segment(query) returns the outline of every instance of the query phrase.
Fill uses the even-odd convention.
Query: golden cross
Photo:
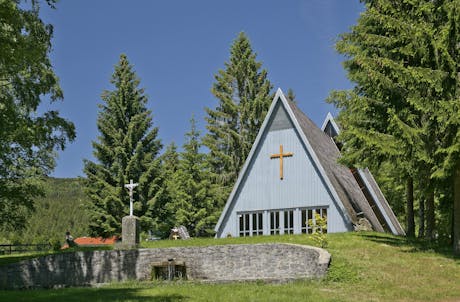
[[[293,156],[293,153],[289,152],[287,153],[283,153],[283,145],[280,145],[280,153],[278,154],[274,154],[270,156],[271,159],[275,158],[279,158],[280,160],[280,179],[283,180],[283,157],[288,157]]]

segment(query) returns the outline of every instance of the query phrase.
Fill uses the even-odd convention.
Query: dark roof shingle
[[[293,102],[288,101],[290,107],[293,112],[296,119],[300,126],[303,133],[310,144],[325,172],[329,180],[334,188],[347,211],[352,222],[356,224],[358,220],[358,216],[361,212],[365,218],[369,220],[375,231],[384,232],[383,228],[369,204],[350,170],[337,162],[340,156],[340,152],[331,138],[317,127]]]

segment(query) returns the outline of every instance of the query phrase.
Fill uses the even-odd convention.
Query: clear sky
[[[336,112],[332,105],[326,104],[325,100],[331,90],[351,88],[352,84],[347,79],[341,63],[345,59],[335,52],[334,45],[339,34],[348,31],[365,7],[357,0],[243,0],[221,1],[212,0],[128,1],[115,0],[95,1],[84,0],[72,1],[60,0],[55,11],[43,6],[41,15],[44,21],[54,25],[53,50],[51,54],[52,62],[64,93],[64,101],[52,104],[51,108],[59,110],[62,116],[74,122],[77,132],[77,139],[59,154],[57,166],[52,176],[59,177],[72,177],[83,176],[83,158],[94,160],[91,142],[98,137],[96,123],[102,90],[112,89],[109,80],[121,53],[125,53],[134,68],[149,99],[148,107],[153,111],[154,126],[159,127],[159,137],[165,146],[174,141],[178,146],[182,146],[184,134],[190,129],[189,119],[194,115],[203,134],[205,130],[205,107],[216,108],[217,101],[210,92],[217,71],[224,68],[224,63],[228,60],[230,46],[240,31],[244,31],[250,39],[258,60],[262,62],[275,89],[280,88],[286,93],[289,87],[293,89],[299,106],[319,127],[328,111]]]

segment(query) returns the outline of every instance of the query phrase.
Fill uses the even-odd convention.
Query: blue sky
[[[349,30],[364,9],[363,5],[357,0],[243,0],[221,1],[210,0],[134,1],[95,1],[81,0],[77,1],[59,1],[55,11],[43,6],[41,14],[44,21],[54,25],[53,50],[51,54],[52,62],[64,93],[64,101],[51,104],[50,108],[58,109],[64,117],[74,122],[77,132],[77,139],[60,153],[53,177],[75,177],[84,175],[82,171],[84,158],[94,160],[91,142],[98,137],[96,123],[102,90],[112,89],[109,80],[121,53],[125,53],[134,68],[149,99],[149,107],[153,112],[154,125],[159,127],[159,137],[165,146],[174,141],[177,145],[182,146],[184,134],[190,129],[189,120],[194,114],[203,135],[205,131],[205,107],[216,108],[217,101],[210,92],[217,71],[224,68],[224,62],[228,61],[230,46],[240,31],[244,31],[249,37],[258,59],[268,71],[268,77],[276,89],[280,88],[285,92],[290,88],[294,89],[299,107],[319,126],[329,111],[336,112],[332,105],[326,104],[325,100],[331,90],[352,88],[340,63],[345,59],[335,52],[334,45],[338,35]]]

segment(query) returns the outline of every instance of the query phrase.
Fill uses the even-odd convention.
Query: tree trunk
[[[453,207],[454,211],[453,218],[453,250],[456,255],[460,255],[460,162],[457,165],[456,171],[454,172],[453,183],[454,206]]]
[[[406,185],[406,200],[407,198],[406,211],[407,229],[406,233],[407,237],[414,237],[415,235],[415,229],[414,210],[414,206],[413,185],[413,181],[412,177],[408,177]]]
[[[435,214],[434,195],[434,191],[430,190],[427,194],[426,199],[426,231],[425,238],[429,240],[431,240],[435,239]]]
[[[420,200],[419,209],[419,222],[420,220],[418,236],[420,238],[424,238],[425,234],[425,201],[423,198]]]

